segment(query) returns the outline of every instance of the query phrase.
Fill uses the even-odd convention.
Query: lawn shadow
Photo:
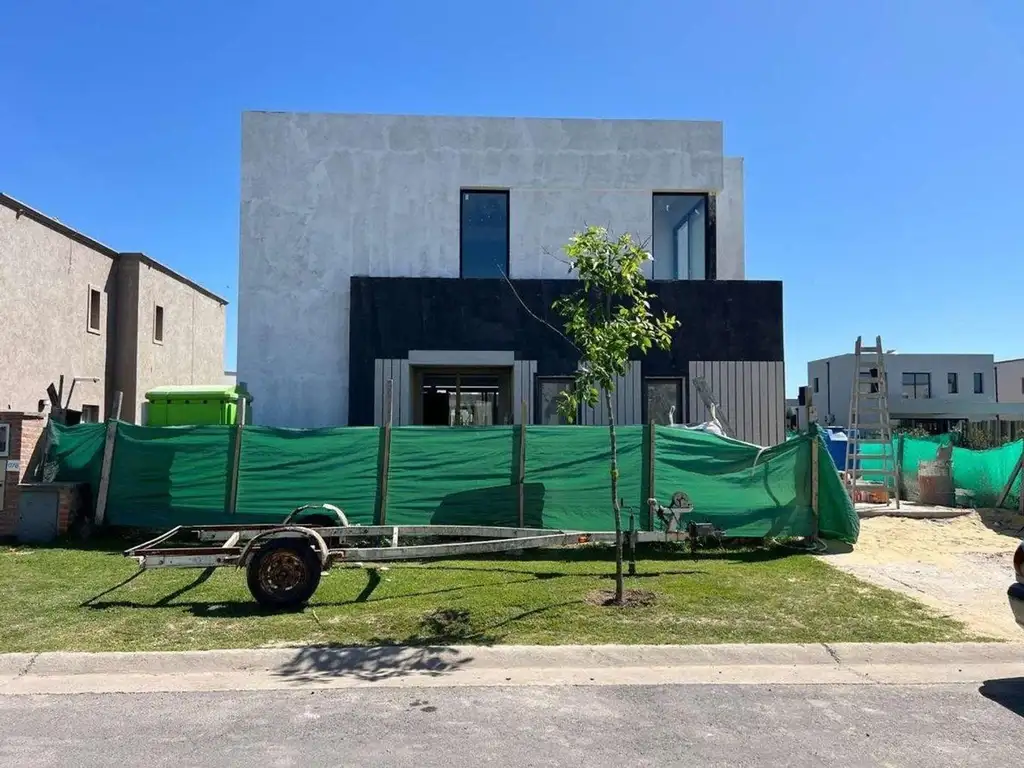
[[[363,681],[379,681],[415,675],[438,677],[452,672],[471,662],[473,657],[458,648],[442,645],[398,645],[375,639],[369,647],[313,646],[299,649],[293,657],[274,671],[276,676],[297,682],[310,682],[340,678],[351,678]]]
[[[979,693],[986,698],[1010,710],[1020,717],[1024,717],[1024,677],[987,680],[979,687]]]
[[[105,610],[122,608],[143,609],[185,609],[197,617],[208,618],[229,618],[234,619],[283,613],[281,609],[274,610],[261,608],[255,601],[220,600],[174,602],[179,598],[208,581],[216,569],[209,568],[203,570],[194,580],[152,603],[122,600],[101,601],[103,597],[126,585],[144,572],[139,570],[118,584],[82,602],[79,607],[95,610]],[[367,572],[367,584],[357,596],[348,600],[311,603],[307,608],[333,607],[400,600],[535,581],[536,577],[525,571],[511,572],[526,578],[494,582],[484,582],[446,587],[439,589],[385,596],[371,600],[372,593],[381,582],[380,571],[371,567]],[[305,608],[297,608],[294,612],[301,612]]]

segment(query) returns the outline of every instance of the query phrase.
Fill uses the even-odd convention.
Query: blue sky
[[[784,280],[788,391],[805,382],[806,360],[851,350],[855,336],[882,334],[887,346],[917,352],[993,352],[998,358],[1024,356],[1024,252],[1020,228],[1024,215],[1024,4],[1018,0],[705,1],[523,0],[512,3],[456,2],[168,2],[0,1],[0,189],[119,249],[144,251],[231,299],[227,365],[234,366],[239,200],[240,113],[246,109],[498,115],[723,119],[727,152],[746,157],[746,248],[748,277]]]

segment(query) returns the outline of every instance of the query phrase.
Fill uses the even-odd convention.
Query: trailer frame
[[[500,554],[535,549],[568,548],[598,543],[615,543],[616,533],[608,531],[588,532],[500,526],[434,525],[349,525],[343,512],[331,504],[299,506],[277,524],[180,525],[123,552],[124,556],[137,561],[141,570],[172,568],[195,568],[208,569],[232,566],[246,569],[249,588],[256,601],[268,608],[294,608],[306,602],[316,589],[322,573],[336,566],[361,566],[405,560],[425,560],[484,554]],[[649,501],[661,520],[668,522],[665,530],[639,531],[633,527],[622,534],[633,561],[637,543],[694,541],[715,534],[704,526],[679,527],[680,516],[693,508],[661,507],[654,498]],[[337,517],[339,525],[307,524],[296,517],[318,507]],[[400,544],[401,539],[450,538],[457,541],[421,544]],[[187,546],[164,546],[168,541],[190,536],[202,544]],[[354,539],[356,544],[374,543],[378,546],[345,546]],[[307,519],[324,520],[324,515],[306,514]]]

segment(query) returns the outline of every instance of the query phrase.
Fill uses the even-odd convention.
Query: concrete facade
[[[1001,403],[1024,403],[1024,358],[1011,359],[1013,360],[997,361],[995,364],[997,384],[997,401]]]
[[[987,354],[914,354],[888,353],[883,357],[888,381],[890,415],[895,419],[952,419],[985,420],[999,418],[1020,418],[1013,409],[998,409],[996,395],[996,369],[993,355]],[[808,381],[820,423],[845,426],[848,420],[856,358],[851,353],[808,362]],[[930,378],[930,397],[923,397],[919,389],[912,391],[902,383],[904,373],[927,374]],[[975,373],[981,375],[982,391],[977,394],[974,390]],[[956,375],[956,393],[950,393],[949,374]]]
[[[69,408],[77,411],[91,405],[98,420],[106,418],[115,391],[123,392],[122,420],[137,421],[145,391],[156,385],[222,382],[226,301],[145,255],[118,252],[9,197],[0,194],[0,345],[0,409],[33,412],[50,407],[45,388],[64,374],[66,394],[74,377],[99,379],[76,382]],[[92,328],[90,291],[99,291],[99,325]],[[163,341],[154,339],[155,306],[163,307]]]
[[[509,190],[509,276],[513,279],[565,278],[568,273],[558,253],[570,234],[591,223],[650,239],[654,192],[703,192],[720,205],[715,239],[716,273],[723,279],[743,278],[743,161],[724,158],[721,122],[472,118],[266,113],[243,114],[238,375],[259,400],[261,424],[311,428],[348,423],[350,277],[460,277],[460,197],[463,189]]]

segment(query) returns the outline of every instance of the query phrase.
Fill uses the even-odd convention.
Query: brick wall
[[[3,504],[0,508],[0,537],[13,535],[17,524],[19,502],[21,491],[18,484],[24,481],[34,451],[43,434],[46,422],[41,414],[4,411],[0,411],[0,424],[8,424],[10,429],[8,455],[0,458],[0,469],[4,474]],[[17,462],[18,470],[6,471],[11,462]]]

